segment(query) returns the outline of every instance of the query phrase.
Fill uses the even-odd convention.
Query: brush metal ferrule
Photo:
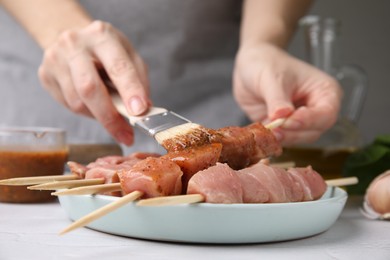
[[[171,111],[166,112],[149,116],[141,119],[135,122],[135,124],[150,135],[154,137],[157,133],[161,132],[176,126],[188,123],[192,123],[189,120]]]

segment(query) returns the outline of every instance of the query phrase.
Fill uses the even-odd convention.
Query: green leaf
[[[357,185],[349,186],[347,189],[348,193],[353,194],[364,194],[367,188],[373,179],[377,176],[390,168],[390,135],[385,135],[377,137],[373,143],[374,144],[369,145],[362,149],[350,155],[346,161],[343,170],[343,176],[346,177],[356,176],[359,180],[359,183]]]
[[[374,144],[378,145],[382,145],[387,147],[390,148],[390,135],[382,135],[380,136],[379,136],[375,139]]]

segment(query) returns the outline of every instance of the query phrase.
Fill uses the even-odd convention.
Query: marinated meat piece
[[[222,163],[227,163],[230,167],[236,170],[244,168],[250,165],[255,162],[253,158],[258,158],[256,143],[252,132],[248,131],[243,128],[237,127],[226,127],[218,130],[219,134],[213,137],[212,140],[213,142],[222,143],[222,148],[221,155],[218,161]],[[266,156],[263,152],[261,156]]]
[[[141,152],[135,152],[127,156],[127,158],[136,158],[141,160],[145,159],[149,157],[160,157],[161,155],[157,153]]]
[[[267,202],[271,203],[292,202],[302,201],[303,197],[303,193],[301,185],[294,180],[283,168],[272,167],[262,163],[258,163],[254,165],[245,169],[238,171],[244,174],[249,174],[257,180],[260,185],[261,183],[260,189],[264,189],[268,191],[269,198]],[[246,195],[249,197],[256,197],[253,195]],[[250,191],[245,188],[245,190],[249,193]]]
[[[307,201],[319,199],[323,195],[327,188],[327,186],[320,174],[313,170],[311,166],[307,166],[309,167],[290,168],[288,171],[294,179],[302,185],[304,194],[304,201]]]
[[[266,203],[270,201],[270,195],[268,190],[265,183],[264,185],[262,182],[251,170],[247,171],[239,170],[241,171],[236,171],[237,174],[240,179],[242,187],[246,187],[244,188],[243,189],[243,201],[246,203]]]
[[[216,143],[214,144],[204,145],[190,149],[186,149],[179,151],[168,153],[162,157],[169,159],[178,165],[181,169],[183,173],[182,181],[183,189],[184,194],[187,188],[188,182],[192,176],[196,173],[209,167],[215,165],[220,157],[222,146],[221,144]]]
[[[85,174],[89,168],[82,164],[76,162],[70,161],[68,161],[67,164],[72,174],[75,174],[80,177],[79,178],[83,179],[85,178]]]
[[[153,157],[150,157],[138,162],[130,169],[119,170],[118,173],[123,193],[126,194],[136,191],[141,191],[145,194],[141,198],[147,198],[163,196],[177,195],[181,194],[182,187],[181,178],[183,173],[177,164],[166,158],[161,157],[157,158]]]
[[[132,166],[136,163],[148,157],[158,157],[161,155],[154,153],[142,153],[136,152],[138,153],[133,153],[127,156],[107,156],[99,158],[95,161],[90,163],[86,166],[76,162],[70,161],[66,163],[70,169],[71,173],[78,175],[81,178],[86,178],[86,173],[93,169],[92,173],[89,173],[87,178],[101,178],[104,174],[106,167],[110,171],[115,169],[119,169],[123,166],[115,167],[115,165]],[[108,180],[112,177],[108,177],[107,180]],[[103,173],[99,173],[100,170]],[[109,175],[112,176],[111,172]],[[99,174],[98,176],[95,174]]]
[[[282,151],[282,148],[280,144],[276,139],[272,131],[266,128],[260,123],[253,123],[243,128],[247,130],[248,130],[254,134],[254,137],[258,151],[257,152],[257,157],[252,158],[253,161],[257,162],[261,159],[272,156],[277,156],[281,155]]]
[[[243,190],[241,184],[240,179],[234,170],[232,169],[226,164],[217,163],[215,166],[210,167],[207,169],[199,172],[192,177],[189,182],[187,192],[189,194],[200,194],[204,196],[206,202],[215,203],[222,203],[226,204],[235,203],[243,203]]]
[[[157,157],[161,155],[154,153],[140,153],[136,152],[138,153],[133,153],[127,156],[107,156],[99,158],[95,161],[90,163],[86,166],[75,162],[68,162],[68,165],[72,173],[76,174],[82,178],[88,179],[103,178],[105,181],[105,183],[114,183],[119,182],[119,178],[117,175],[118,170],[130,169],[138,162],[148,157]],[[115,192],[111,193],[105,193],[106,195],[119,196],[121,195],[121,192]]]
[[[85,175],[85,179],[88,179],[103,178],[105,184],[111,183],[115,183],[119,182],[119,178],[117,174],[118,170],[121,170],[127,167],[123,164],[116,165],[112,165],[106,164],[108,165],[96,166],[88,170]],[[106,195],[116,196],[120,196],[123,194],[119,191],[114,191],[116,192],[112,192],[102,193]],[[127,166],[130,168],[133,166]]]
[[[86,172],[85,179],[90,179],[103,178],[105,181],[105,183],[112,183],[119,182],[119,177],[118,179],[117,172],[120,170],[127,169],[131,169],[136,162],[132,163],[134,164],[130,164],[126,165],[127,164],[111,165],[97,166],[93,168],[90,169]]]
[[[124,156],[115,155],[111,156],[106,156],[99,158],[98,158],[93,162],[89,163],[86,168],[90,168],[90,169],[98,166],[109,165],[114,165],[119,164],[126,160],[128,158]]]
[[[158,157],[161,155],[154,153],[146,153],[136,152],[126,156],[116,156],[118,155],[111,156],[107,156],[99,158],[94,162],[88,164],[87,166],[88,168],[92,168],[97,166],[108,165],[115,165],[120,164],[127,161],[131,161],[131,162],[135,161],[139,161],[148,157]]]

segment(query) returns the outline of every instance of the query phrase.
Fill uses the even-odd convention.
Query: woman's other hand
[[[234,75],[234,94],[238,103],[251,120],[265,123],[278,118],[288,118],[281,128],[275,130],[275,134],[285,145],[315,141],[320,135],[334,124],[337,119],[342,92],[336,80],[327,74],[308,64],[291,56],[282,49],[270,44],[263,44],[255,47],[241,48],[237,54]]]

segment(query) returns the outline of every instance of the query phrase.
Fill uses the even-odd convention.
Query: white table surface
[[[312,259],[316,260],[325,259],[349,259],[390,260],[390,221],[375,221],[364,218],[360,213],[361,198],[350,197],[339,219],[329,230],[321,234],[308,238],[290,241],[273,243],[240,245],[214,245],[180,244],[142,240],[116,236],[84,228],[76,230],[63,236],[59,236],[58,232],[71,223],[58,202],[38,204],[20,204],[0,203],[0,260],[20,260],[73,259],[171,259],[289,259]]]

